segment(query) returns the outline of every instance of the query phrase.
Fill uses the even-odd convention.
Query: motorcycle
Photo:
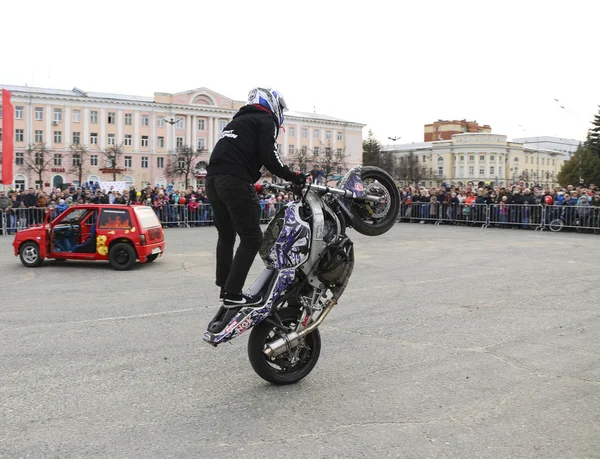
[[[242,307],[221,331],[216,333],[205,332],[203,339],[214,346],[231,340],[252,328],[248,343],[248,354],[251,365],[257,374],[270,383],[281,385],[298,382],[312,371],[319,358],[321,347],[321,340],[318,328],[339,300],[347,286],[354,266],[353,243],[345,232],[351,227],[363,235],[374,236],[384,234],[394,226],[400,209],[400,197],[394,179],[382,169],[371,166],[356,166],[345,175],[338,188],[311,184],[301,187],[285,184],[264,183],[263,187],[275,191],[293,191],[295,199],[279,210],[267,226],[259,253],[266,266],[249,290],[250,295],[262,295],[263,301],[260,306]]]

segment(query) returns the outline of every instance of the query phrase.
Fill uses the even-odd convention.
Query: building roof
[[[0,84],[1,88],[17,93],[66,96],[73,97],[83,97],[107,99],[142,102],[154,102],[154,97],[135,96],[110,93],[92,92],[87,92],[77,88],[73,88],[73,90],[68,90],[44,88]]]
[[[304,112],[290,111],[286,111],[285,114],[286,117],[302,118],[306,119],[328,121],[342,123],[349,123],[363,125],[365,124],[350,121],[330,116],[321,114]]]
[[[415,142],[408,144],[386,145],[382,146],[382,151],[407,151],[414,150],[431,148],[434,142]]]

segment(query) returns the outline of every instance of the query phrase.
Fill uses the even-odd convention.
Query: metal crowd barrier
[[[600,233],[600,207],[582,206],[560,206],[501,204],[458,204],[422,202],[410,203],[402,202],[398,222],[428,223],[437,225],[446,224],[506,228],[522,228],[554,231],[569,230],[574,231]],[[153,208],[164,228],[210,226],[214,225],[212,205],[202,203],[195,207],[184,205],[169,205]],[[11,208],[8,212],[0,212],[0,235],[11,235],[30,226],[44,222],[46,208],[30,207]],[[278,202],[273,205],[261,205],[261,223],[267,223],[287,202]],[[50,209],[53,218],[59,215],[55,209]]]
[[[397,222],[412,222],[440,224],[449,224],[487,227],[510,228],[526,228],[526,229],[559,231],[563,229],[567,229],[600,233],[600,207],[574,206],[553,206],[522,204],[461,204],[418,202],[407,203],[403,201]]]

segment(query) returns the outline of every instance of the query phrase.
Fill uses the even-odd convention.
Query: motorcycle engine
[[[337,243],[331,244],[326,250],[318,266],[317,273],[319,280],[329,286],[333,286],[341,284],[351,272],[353,265],[353,243],[347,238]]]

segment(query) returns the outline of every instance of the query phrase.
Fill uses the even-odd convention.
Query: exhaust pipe
[[[278,339],[267,344],[263,352],[268,358],[276,357],[292,350],[296,347],[301,339],[312,332],[319,327],[325,318],[337,302],[337,298],[332,298],[327,305],[317,320],[306,328],[298,332],[292,332]]]

